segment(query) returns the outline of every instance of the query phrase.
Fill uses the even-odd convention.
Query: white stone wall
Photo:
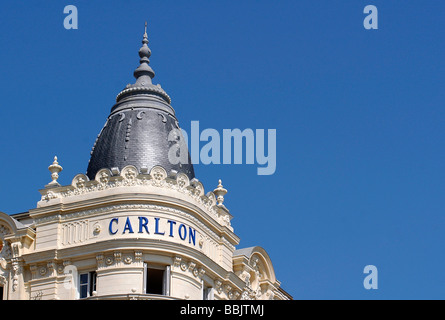
[[[97,275],[96,288],[93,298],[123,299],[132,297],[147,298],[167,298],[159,296],[144,295],[144,264],[169,269],[168,288],[169,298],[198,300],[203,298],[203,283],[213,288],[213,299],[268,298],[286,298],[278,290],[279,284],[274,277],[273,270],[266,254],[261,251],[234,258],[235,246],[240,242],[230,224],[231,215],[222,204],[224,199],[219,192],[218,201],[212,192],[205,194],[201,183],[189,180],[185,175],[169,175],[161,168],[156,168],[156,175],[136,173],[134,168],[130,166],[123,169],[120,175],[114,176],[107,170],[98,171],[99,180],[89,181],[85,175],[77,175],[70,186],[57,186],[41,190],[42,198],[26,219],[34,221],[33,228],[18,224],[0,212],[0,224],[3,223],[3,240],[6,245],[2,253],[8,252],[0,266],[0,284],[5,286],[7,299],[77,299],[79,289],[78,274],[95,271]],[[252,258],[254,254],[261,258],[259,263]],[[68,275],[69,270],[75,271],[74,278]],[[255,278],[255,287],[251,286]]]

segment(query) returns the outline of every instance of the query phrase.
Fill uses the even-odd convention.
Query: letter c
[[[117,228],[116,231],[113,232],[112,225],[114,221],[117,225],[118,221],[118,218],[114,218],[112,219],[111,220],[109,226],[109,232],[113,235],[117,233],[118,232]]]

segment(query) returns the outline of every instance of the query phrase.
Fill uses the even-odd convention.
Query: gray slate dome
[[[186,174],[190,179],[194,179],[194,169],[188,151],[187,152],[188,163],[172,164],[169,160],[168,153],[172,144],[177,143],[168,139],[169,133],[174,129],[179,129],[178,123],[170,98],[160,85],[153,85],[152,80],[155,74],[149,64],[149,59],[151,52],[147,45],[148,41],[146,30],[142,41],[143,45],[139,51],[140,65],[134,72],[136,83],[127,85],[116,97],[116,103],[112,108],[110,114],[93,147],[86,174],[90,180],[94,179],[97,172],[103,168],[119,168],[119,170],[128,165],[133,165],[139,169],[144,168],[150,169],[155,166],[162,166],[168,173],[172,170]]]

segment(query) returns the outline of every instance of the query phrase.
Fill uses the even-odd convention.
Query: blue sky
[[[219,178],[228,190],[225,203],[234,217],[232,224],[241,240],[239,248],[260,245],[268,251],[283,287],[296,299],[443,299],[445,224],[444,208],[445,180],[444,167],[445,29],[443,1],[319,0],[284,1],[39,1],[26,3],[10,1],[2,4],[0,24],[0,77],[1,109],[0,143],[2,175],[0,210],[10,214],[30,210],[40,198],[38,190],[51,180],[48,166],[56,154],[64,169],[58,181],[66,186],[75,175],[86,171],[91,148],[120,90],[134,81],[132,74],[138,63],[137,52],[141,44],[144,22],[148,20],[149,46],[152,50],[151,65],[157,74],[153,83],[160,83],[170,96],[181,126],[189,131],[191,121],[199,121],[201,129],[277,129],[277,170],[273,176],[257,176],[257,165],[195,165],[196,175],[208,191],[215,189]],[[63,8],[70,4],[78,6],[79,30],[65,30]],[[363,268],[371,263],[379,270],[378,290],[365,290]],[[363,8],[370,3],[378,8],[378,30],[365,30]]]

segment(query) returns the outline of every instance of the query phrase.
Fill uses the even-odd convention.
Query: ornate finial
[[[151,51],[148,46],[147,24],[145,21],[145,28],[142,43],[143,44],[139,51],[140,61],[140,66],[134,71],[134,75],[137,80],[136,84],[143,86],[145,86],[152,83],[152,79],[154,78],[155,74],[151,67],[149,65],[149,58],[151,55]]]
[[[170,105],[171,103],[171,99],[165,91],[164,91],[159,84],[155,85],[152,83],[155,73],[149,65],[150,61],[151,51],[148,46],[147,23],[146,21],[144,31],[142,42],[142,47],[139,49],[140,63],[139,67],[134,71],[134,77],[136,78],[136,82],[132,84],[128,84],[116,97],[116,102],[118,102],[125,97],[142,94],[156,95],[156,96],[161,98]]]
[[[227,190],[223,188],[223,186],[221,180],[222,179],[219,179],[219,183],[217,187],[213,192],[217,198],[216,197],[218,206],[222,206],[224,201],[224,196],[227,192]]]
[[[48,168],[48,169],[51,173],[51,176],[52,180],[48,185],[47,183],[46,187],[59,186],[61,185],[57,182],[58,177],[59,177],[58,173],[62,171],[64,169],[58,164],[57,157],[56,155],[53,162]]]

